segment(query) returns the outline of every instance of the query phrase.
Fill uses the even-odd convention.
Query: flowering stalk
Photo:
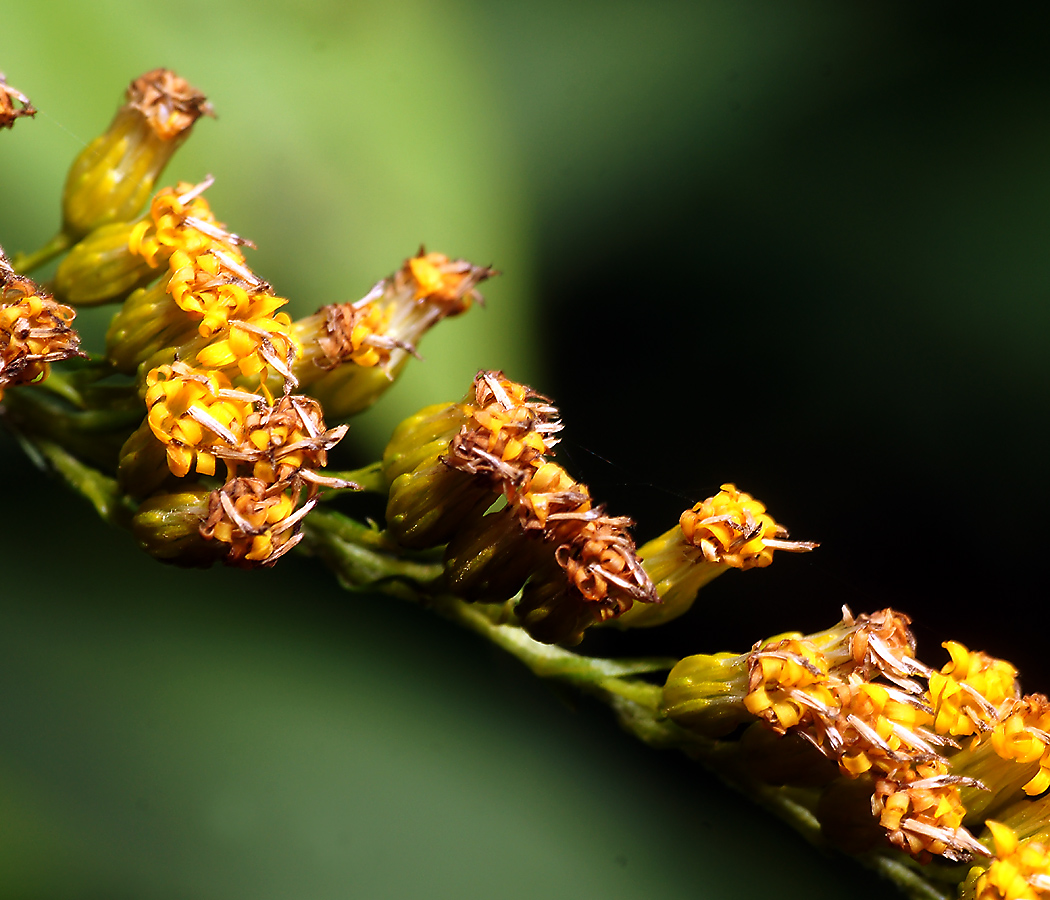
[[[209,106],[204,96],[166,69],[137,78],[110,128],[76,159],[67,178],[60,236],[11,265],[0,250],[0,397],[4,419],[36,463],[54,471],[159,561],[186,566],[270,567],[294,550],[318,558],[348,589],[414,601],[507,651],[537,676],[565,683],[609,706],[627,731],[654,747],[685,751],[816,843],[852,853],[915,896],[1012,900],[1050,895],[1050,702],[1042,695],[1022,695],[1012,665],[948,641],[949,661],[938,670],[919,660],[908,617],[889,609],[843,619],[825,631],[760,639],[745,653],[699,654],[682,659],[605,659],[574,651],[592,628],[665,626],[697,603],[699,591],[726,570],[765,568],[779,551],[808,553],[817,543],[793,540],[758,500],[729,483],[682,513],[676,526],[637,548],[631,518],[612,514],[557,458],[561,418],[551,399],[495,370],[481,370],[464,397],[426,407],[397,427],[381,459],[351,472],[328,473],[329,455],[348,432],[345,420],[375,402],[409,362],[426,330],[482,301],[476,287],[496,271],[422,249],[360,300],[330,304],[297,321],[244,255],[253,245],[218,221],[204,195],[213,178],[154,190],[157,176]],[[86,359],[72,325],[77,305],[115,304],[104,351]],[[0,79],[0,128],[34,112],[27,99]],[[386,503],[383,527],[353,517],[355,491],[379,494]],[[56,298],[19,272],[68,251],[55,273]]]

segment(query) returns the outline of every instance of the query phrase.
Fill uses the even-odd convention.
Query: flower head
[[[79,350],[79,337],[71,324],[75,316],[74,309],[58,303],[30,279],[16,275],[0,251],[0,399],[5,387],[35,382],[47,377],[51,363],[82,355]]]
[[[64,231],[76,239],[104,224],[129,220],[137,214],[152,191],[155,181],[175,151],[188,136],[194,123],[201,115],[212,115],[212,108],[203,95],[170,70],[157,68],[133,81],[127,91],[125,101],[107,131],[90,143],[74,162],[68,174],[63,199]]]
[[[354,303],[324,307],[315,314],[293,324],[293,335],[303,352],[294,370],[299,382],[321,400],[331,418],[343,418],[364,409],[378,398],[413,354],[422,335],[442,319],[463,313],[482,298],[476,287],[480,282],[497,274],[495,270],[435,253],[426,253],[422,248],[417,256],[408,259],[396,273],[375,285],[365,297]]]
[[[723,484],[718,494],[708,498],[682,513],[679,524],[641,547],[638,554],[657,588],[661,603],[647,606],[637,606],[615,621],[619,627],[651,627],[672,620],[690,609],[700,588],[730,568],[745,569],[769,566],[775,550],[805,552],[817,548],[817,543],[787,540],[788,530],[767,514],[765,506],[748,494],[737,490],[734,484]]]

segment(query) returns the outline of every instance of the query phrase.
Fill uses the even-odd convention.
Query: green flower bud
[[[169,470],[165,445],[155,437],[147,421],[143,421],[141,425],[127,440],[121,449],[118,470],[118,483],[123,492],[133,497],[142,498],[154,493],[167,482],[175,483],[175,478]]]
[[[141,504],[132,521],[132,532],[139,546],[157,560],[187,567],[206,567],[223,557],[226,548],[217,542],[207,540],[201,535],[200,528],[208,513],[210,491],[204,488],[196,487],[172,493],[162,492],[149,498]]]
[[[135,290],[112,319],[106,336],[107,356],[117,370],[126,374],[135,374],[142,363],[165,349],[180,347],[197,336],[197,326],[167,293],[168,277],[154,284]]]
[[[565,573],[552,558],[548,558],[523,590],[521,599],[515,608],[515,614],[523,628],[536,640],[549,644],[576,645],[582,640],[585,630],[602,620],[601,609],[597,604],[590,603],[566,581]]]
[[[445,578],[451,592],[470,601],[501,602],[513,597],[522,588],[536,564],[543,549],[542,541],[539,535],[528,536],[523,530],[516,510],[509,506],[465,524],[450,542],[445,552]]]
[[[683,727],[707,737],[720,737],[730,733],[743,723],[753,721],[743,702],[748,690],[748,656],[730,653],[692,655],[680,661],[670,672],[664,688],[663,710],[667,716]]]
[[[410,472],[397,477],[391,485],[386,513],[387,529],[403,547],[422,549],[446,543],[465,522],[480,518],[496,499],[497,495],[491,490],[487,482],[474,479],[468,474],[451,468],[444,463],[438,446],[430,457]],[[442,444],[435,440],[429,447]]]
[[[450,441],[468,420],[468,416],[460,404],[445,403],[428,406],[401,422],[395,429],[384,451],[382,463],[384,476],[389,484],[399,476],[410,472],[426,459],[431,456],[436,448],[430,445],[435,441],[447,447]]]
[[[134,222],[117,222],[97,228],[76,244],[57,268],[54,284],[55,293],[62,301],[78,306],[91,306],[120,301],[137,288],[145,286],[159,276],[159,270],[150,266],[143,257],[130,251],[128,241]]]

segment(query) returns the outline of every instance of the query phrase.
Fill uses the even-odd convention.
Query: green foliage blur
[[[207,93],[219,118],[200,122],[163,180],[217,178],[208,196],[218,217],[259,245],[248,260],[300,314],[360,296],[420,245],[501,269],[485,308],[443,324],[420,345],[424,356],[373,410],[353,421],[342,463],[374,459],[395,422],[424,404],[461,396],[478,367],[497,367],[555,397],[567,421],[566,462],[648,538],[728,479],[764,500],[797,538],[823,541],[820,553],[715,583],[682,625],[640,637],[646,650],[679,653],[744,648],[765,633],[830,626],[843,602],[860,610],[892,605],[915,614],[926,658],[949,635],[1022,662],[1022,677],[1046,675],[1037,629],[1019,625],[1044,599],[1036,523],[1050,486],[1042,460],[1047,445],[1050,144],[1043,20],[963,5],[806,2],[316,2],[135,4],[124,0],[7,2],[0,67],[42,112],[0,136],[0,243],[10,252],[36,248],[57,230],[64,170],[82,146],[107,125],[129,80],[167,65]],[[600,708],[550,692],[476,641],[417,610],[344,592],[312,561],[294,556],[270,572],[173,571],[152,562],[23,457],[8,435],[0,434],[6,477],[0,560],[0,898],[456,898],[877,897],[888,891],[851,864],[819,854],[684,760],[635,746]],[[99,347],[107,310],[81,315],[88,346]],[[598,635],[594,649],[620,650],[619,639]]]

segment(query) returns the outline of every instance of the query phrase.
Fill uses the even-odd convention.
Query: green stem
[[[76,491],[86,498],[95,508],[99,517],[112,524],[128,528],[135,507],[120,490],[115,480],[86,465],[57,444],[47,440],[37,439],[32,442],[40,455]]]
[[[383,533],[333,511],[317,509],[304,521],[302,549],[317,555],[336,573],[344,585],[353,589],[367,588],[400,596],[415,595],[420,586],[431,584],[442,576],[441,564],[396,555],[399,548]]]
[[[72,238],[64,232],[60,232],[37,250],[27,254],[21,253],[16,255],[12,261],[13,269],[22,274],[26,274],[45,264],[67,250],[74,242]]]

